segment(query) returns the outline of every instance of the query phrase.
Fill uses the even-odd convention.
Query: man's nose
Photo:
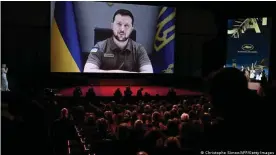
[[[125,29],[124,26],[120,26],[120,31],[124,32]]]

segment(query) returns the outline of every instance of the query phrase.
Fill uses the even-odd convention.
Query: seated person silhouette
[[[73,93],[73,96],[76,97],[81,97],[83,93],[82,92],[82,91],[80,87],[76,87]]]
[[[144,97],[150,97],[151,95],[147,92],[145,92]]]
[[[55,96],[55,94],[53,90],[54,89],[49,88],[45,88],[44,90],[44,94],[47,96],[51,96],[51,97]]]
[[[120,89],[121,88],[117,88],[114,93],[114,97],[122,97],[122,93]]]
[[[91,89],[90,87],[86,93],[86,97],[91,99],[92,98],[96,96],[96,92],[95,94],[94,90],[92,86]]]
[[[131,97],[133,92],[132,93],[131,89],[129,85],[127,88],[126,86],[126,90],[124,92],[125,97]]]
[[[244,74],[239,70],[235,68],[224,68],[213,75],[212,76],[210,82],[209,95],[216,114],[219,123],[213,126],[213,130],[212,141],[208,143],[214,146],[220,145],[220,148],[224,148],[241,145],[244,147],[248,145],[242,145],[245,144],[250,144],[250,149],[255,143],[257,147],[261,142],[262,144],[263,132],[260,132],[264,130],[263,116],[259,115],[256,118],[256,114],[260,112],[262,107],[260,105],[264,104],[262,99],[255,93],[248,89],[248,82]],[[230,131],[236,134],[226,134]],[[257,121],[259,125],[254,125]],[[252,132],[247,132],[250,130]],[[242,139],[238,137],[243,137]]]
[[[142,94],[143,88],[139,88],[141,89],[137,90],[137,92],[136,96],[138,97],[142,97],[144,95]]]
[[[64,108],[60,111],[60,117],[53,122],[52,133],[54,149],[55,154],[66,154],[67,148],[67,141],[68,139],[72,139],[74,137],[75,133],[73,124],[69,117],[69,113],[68,109]]]
[[[167,95],[169,97],[176,97],[176,93],[174,89],[172,88],[170,88]]]

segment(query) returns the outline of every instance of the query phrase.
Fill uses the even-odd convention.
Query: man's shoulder
[[[110,38],[97,42],[95,46],[97,45],[97,46],[101,47],[105,47],[109,39]]]
[[[107,39],[100,41],[96,43],[93,47],[90,52],[99,52],[97,51],[103,52],[106,46],[108,39]]]
[[[135,51],[140,53],[141,52],[146,52],[146,51],[143,45],[131,39],[130,39],[133,49],[135,49]]]
[[[137,48],[143,47],[142,44],[139,43],[131,39],[129,39],[129,40],[134,48],[139,49]]]

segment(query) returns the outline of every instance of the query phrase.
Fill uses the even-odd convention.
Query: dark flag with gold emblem
[[[174,8],[166,7],[162,7],[159,14],[158,18],[157,27],[157,31],[155,37],[153,54],[152,55],[152,63],[154,71],[154,73],[173,73],[174,71],[174,60],[175,40],[175,21],[176,9]]]

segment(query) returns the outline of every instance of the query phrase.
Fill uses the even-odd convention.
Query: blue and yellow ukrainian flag
[[[59,2],[55,2],[55,8],[54,17],[51,30],[51,72],[81,72],[82,70],[82,65],[80,45],[79,42],[76,22],[75,19],[74,6],[73,2],[65,1],[61,1]]]
[[[174,60],[175,40],[175,23],[176,9],[174,8],[166,7],[162,7],[159,14],[158,19],[157,26],[157,30],[154,43],[154,50],[152,56],[152,64],[154,69],[154,73],[173,73],[174,71]]]

